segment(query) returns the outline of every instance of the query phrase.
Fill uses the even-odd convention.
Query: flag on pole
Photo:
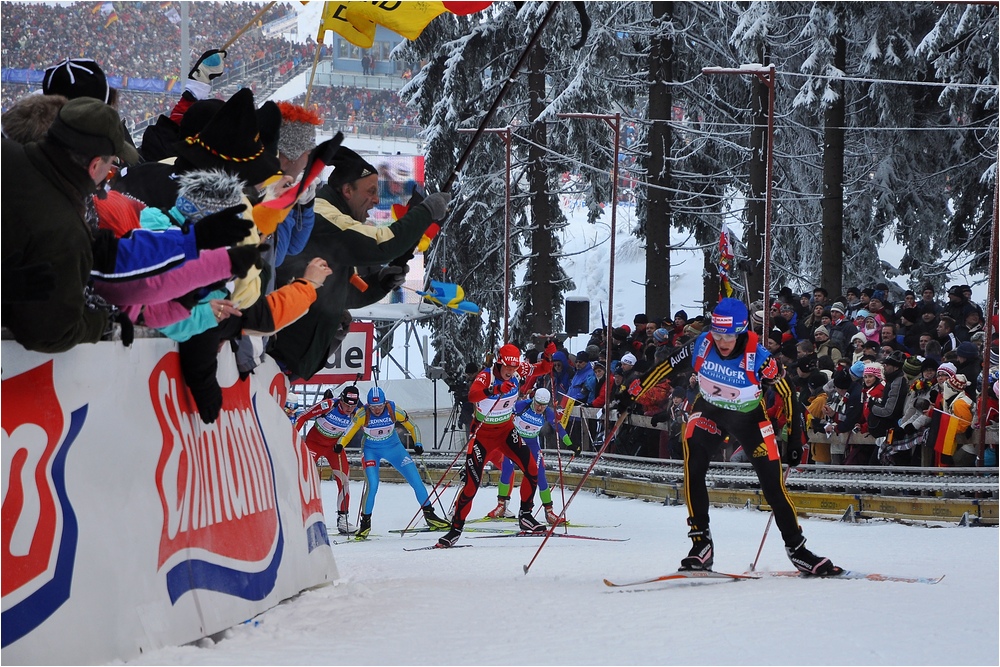
[[[723,222],[720,234],[719,247],[719,252],[720,256],[718,268],[720,279],[720,292],[719,299],[731,297],[733,293],[733,289],[729,277],[734,257],[729,240],[729,234],[727,225]]]
[[[402,2],[388,3],[356,2],[325,2],[317,41],[321,42],[327,30],[335,31],[353,44],[362,48],[369,48],[373,45],[376,27],[381,25],[411,40],[417,39],[432,19],[446,12],[458,15],[467,15],[486,9],[492,2],[460,1],[440,2]]]
[[[464,288],[456,284],[430,280],[430,290],[416,292],[430,302],[462,312],[479,314],[480,310],[478,305],[465,300]]]
[[[561,396],[565,396],[565,402],[559,420],[560,425],[565,429],[567,428],[570,420],[572,410],[575,405],[575,399],[571,398],[571,397],[560,394]]]
[[[939,455],[952,456],[956,449],[956,438],[959,432],[963,431],[968,427],[969,422],[953,415],[934,408],[930,429],[934,450]]]

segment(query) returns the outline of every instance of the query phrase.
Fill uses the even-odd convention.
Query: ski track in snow
[[[418,509],[411,489],[404,484],[381,484],[373,516],[373,531],[383,536],[371,541],[333,545],[340,578],[334,584],[305,592],[249,621],[200,644],[156,650],[129,664],[418,664],[422,665],[469,664],[754,664],[799,665],[825,664],[998,665],[998,528],[963,528],[952,525],[907,526],[886,522],[848,524],[829,519],[801,518],[810,547],[848,569],[912,576],[947,575],[936,585],[859,581],[779,579],[666,583],[635,593],[606,588],[602,578],[624,581],[670,573],[688,550],[686,508],[579,493],[567,513],[571,520],[620,528],[572,529],[582,534],[632,538],[624,543],[550,539],[527,575],[523,574],[541,539],[475,540],[467,532],[460,541],[475,548],[405,552],[404,547],[432,544],[436,534],[389,535],[387,530],[404,527]],[[753,560],[767,520],[767,512],[713,507],[712,525],[718,571],[743,572]],[[778,532],[772,526],[757,569],[789,570]],[[469,518],[481,517],[495,505],[495,486],[479,492]],[[336,484],[323,481],[324,507],[335,508]],[[352,482],[352,523],[363,486]],[[557,507],[562,503],[555,475],[550,475]],[[335,525],[335,513],[328,509],[328,526]],[[454,491],[449,488],[443,499],[450,504]]]

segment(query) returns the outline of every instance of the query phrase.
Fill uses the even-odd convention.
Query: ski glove
[[[204,384],[198,387],[189,387],[199,412],[201,419],[206,425],[215,422],[221,410],[223,401],[221,389],[217,382],[212,381]]]
[[[574,453],[574,457],[580,454],[582,450],[581,445],[577,444],[575,446],[568,434],[563,437],[562,441],[564,446]]]
[[[211,49],[202,54],[188,74],[188,78],[203,83],[207,84],[222,74],[224,70],[223,60],[227,55],[227,50]]]
[[[432,220],[437,221],[441,221],[445,216],[452,197],[451,192],[438,192],[427,196],[420,205],[426,208],[431,214]]]
[[[383,290],[389,292],[400,287],[405,283],[408,270],[408,266],[389,265],[381,269],[378,274],[378,281]]]
[[[344,446],[338,442],[333,448],[333,452],[336,454],[341,454],[344,450]]]
[[[104,338],[113,341],[116,325],[120,326],[120,339],[125,347],[130,347],[134,340],[134,325],[127,315],[121,311],[116,307],[112,307],[108,313],[109,318]]]
[[[250,235],[254,221],[245,219],[239,216],[246,208],[245,204],[238,204],[209,215],[193,225],[197,249],[202,250],[231,246]]]
[[[491,387],[490,396],[501,396],[508,393],[516,387],[516,383],[512,380],[506,380],[498,386]]]
[[[790,466],[796,466],[801,465],[801,463],[803,452],[802,444],[790,440],[786,446],[785,457],[786,463]]]
[[[252,267],[263,268],[262,253],[267,251],[270,247],[266,244],[252,245],[240,246],[233,248],[227,250],[231,263],[231,270],[233,275],[239,278],[245,278]]]
[[[418,455],[423,455],[424,451],[424,448],[422,444],[418,442],[416,442],[413,446],[413,451]]]

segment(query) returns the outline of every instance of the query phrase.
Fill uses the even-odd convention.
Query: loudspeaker
[[[570,335],[590,332],[589,323],[589,300],[581,297],[567,297],[565,300],[565,331]]]

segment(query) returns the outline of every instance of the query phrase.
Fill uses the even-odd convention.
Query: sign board
[[[340,384],[345,382],[364,381],[371,380],[374,363],[374,323],[354,321],[340,348],[328,359],[323,369],[307,380],[299,380],[292,384]]]
[[[3,460],[2,609],[2,660],[4,664],[100,664],[132,660],[153,649],[192,642],[238,624],[311,587],[335,580],[337,573],[329,543],[316,468],[304,444],[283,412],[288,380],[271,359],[242,381],[232,353],[220,353],[217,377],[223,395],[223,408],[213,424],[204,424],[182,376],[177,344],[162,338],[137,338],[130,349],[111,341],[78,346],[55,356],[30,352],[13,341],[2,341],[2,456]]]

